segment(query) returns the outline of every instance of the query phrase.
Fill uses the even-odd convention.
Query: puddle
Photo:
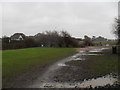
[[[58,63],[58,66],[69,66],[63,63]]]
[[[96,49],[88,51],[89,52],[88,53],[85,51],[80,50],[82,51],[80,51],[76,54],[64,60],[62,60],[56,64],[58,65],[56,66],[62,66],[60,67],[64,66],[68,66],[64,63],[66,62],[74,60],[81,60],[81,61],[86,59],[81,57],[83,55],[97,55],[98,56],[103,54],[93,54],[89,53],[90,52],[100,52],[105,49],[110,49],[108,48],[102,48],[100,49]]]
[[[74,60],[78,61],[77,60],[83,61],[81,60],[85,60],[85,58],[75,58]]]
[[[81,55],[97,55],[98,56],[103,54],[89,54],[85,53]]]
[[[71,57],[76,58],[81,56],[81,53],[79,53],[74,55]]]
[[[88,52],[101,52],[103,50],[91,50]]]
[[[79,51],[80,53],[84,53],[86,51],[81,51],[83,50]]]
[[[110,84],[108,85],[112,85],[119,80],[116,79],[118,78],[116,78],[111,75],[107,75],[107,76],[100,77],[96,79],[92,79],[87,81],[86,80],[78,86],[81,87],[83,87],[84,88],[92,86],[90,87],[94,88],[100,86],[104,86]]]
[[[102,48],[100,49],[96,49],[88,51],[91,52],[102,52],[102,50],[110,49],[108,48]]]
[[[51,83],[43,83],[41,87],[40,85],[40,88],[90,88],[88,87],[96,88],[94,87],[109,85],[107,84],[111,85],[115,84],[118,80],[117,81],[117,77],[113,77],[112,75],[105,75],[107,76],[100,77],[96,79],[85,80],[82,82],[81,83],[79,82],[70,83],[70,82],[61,83],[57,82]]]
[[[108,48],[101,48],[101,50],[110,49]]]

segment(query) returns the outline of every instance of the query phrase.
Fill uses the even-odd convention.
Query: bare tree
[[[85,46],[91,46],[92,45],[92,41],[91,38],[85,35],[84,38],[84,42]]]
[[[56,31],[46,31],[47,40],[49,48],[50,47],[58,47],[59,39],[60,36],[58,32]]]
[[[39,33],[36,35],[35,36],[36,40],[40,46],[42,45],[48,47],[73,47],[78,46],[78,45],[77,41],[78,42],[74,37],[73,39],[67,31],[60,31],[62,32],[54,31],[47,31],[44,33]]]
[[[120,19],[115,18],[115,22],[114,20],[115,23],[113,25],[113,32],[117,38],[118,40],[118,44],[120,44]]]

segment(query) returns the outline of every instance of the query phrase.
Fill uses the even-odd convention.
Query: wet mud
[[[46,72],[41,76],[36,79],[32,84],[32,85],[27,86],[30,88],[87,88],[91,87],[96,88],[94,87],[109,85],[107,84],[111,85],[115,84],[117,81],[117,75],[109,74],[105,73],[101,74],[93,74],[89,69],[83,68],[85,67],[81,64],[78,63],[81,62],[85,60],[87,60],[82,56],[89,55],[103,55],[101,54],[91,54],[88,52],[101,52],[102,50],[109,49],[108,47],[103,47],[105,48],[101,47],[103,48],[98,48],[92,49],[94,48],[87,50],[79,50],[77,54],[74,55],[61,60],[57,62],[50,66],[48,70],[46,70]],[[72,65],[68,64],[67,62],[71,62],[73,61],[77,63],[78,64]]]

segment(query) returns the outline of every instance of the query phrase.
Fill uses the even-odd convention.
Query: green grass
[[[94,41],[93,44],[96,44],[94,45],[102,43],[100,44],[107,44],[114,45],[118,42],[116,41]]]
[[[87,59],[90,60],[88,59],[93,60],[93,63],[91,60],[91,63],[89,63],[88,68],[92,70],[96,73],[108,73],[106,72],[110,73],[108,72],[113,73],[117,72],[118,68],[118,60],[117,55],[111,54],[106,54],[102,56],[88,56]],[[106,53],[105,51],[104,53]]]
[[[105,54],[101,56],[90,55],[92,56],[86,56],[86,55],[83,57],[87,59],[83,61],[72,61],[66,63],[68,64],[80,66],[84,67],[83,68],[92,71],[90,72],[94,74],[95,75],[102,74],[106,73],[104,74],[111,73],[117,73],[118,71],[118,56],[119,55],[110,53],[112,52],[110,48],[109,50],[104,50],[104,51],[100,53],[96,52],[98,54]]]
[[[74,53],[75,53],[75,49],[71,48],[25,48],[27,49],[23,49],[9,50],[3,50],[2,53],[2,63],[3,76],[11,76],[15,75],[20,74],[27,71],[28,69],[33,67],[37,65],[41,65],[49,63],[54,62],[59,59],[70,55]]]
[[[103,44],[116,45],[117,43],[117,41],[92,41],[93,45],[96,45],[94,46],[98,45]],[[80,45],[84,45],[84,42],[79,42]]]

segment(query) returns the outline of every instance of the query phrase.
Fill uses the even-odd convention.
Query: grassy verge
[[[118,42],[116,41],[93,41],[93,44],[96,45],[101,43],[102,44],[107,44],[114,45]]]
[[[89,63],[88,68],[92,70],[96,73],[116,73],[118,70],[118,62],[117,55],[113,54],[111,54],[111,50],[106,50],[102,53],[105,55],[99,56],[87,56],[87,59],[90,60],[93,60],[93,62],[91,61],[91,63]]]
[[[75,61],[67,62],[67,64],[74,65],[82,67],[87,70],[89,71],[94,75],[99,75],[113,73],[117,73],[118,71],[118,56],[116,54],[112,54],[111,52],[111,49],[107,50],[102,51],[104,52],[98,53],[98,52],[94,54],[104,54],[99,56],[92,55],[88,56],[84,56],[84,58],[87,60],[81,61]]]
[[[74,53],[75,53],[75,49],[71,48],[28,48],[26,49],[9,50],[6,50],[2,51],[2,63],[3,77],[6,76],[4,77],[9,76],[18,75],[24,72],[25,72],[31,68],[37,65],[41,65],[49,63],[54,62],[59,59],[70,55]]]

